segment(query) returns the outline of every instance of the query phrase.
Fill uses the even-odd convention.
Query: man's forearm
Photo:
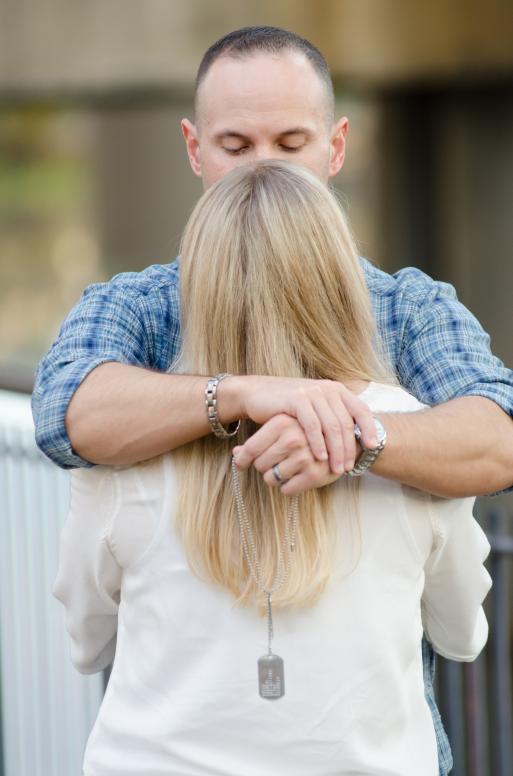
[[[513,485],[513,420],[492,401],[481,397],[468,396],[456,399],[425,411],[410,413],[392,413],[381,416],[388,434],[387,445],[372,470],[377,474],[444,497],[457,497],[489,494]]]
[[[76,391],[70,402],[66,416],[66,430],[73,449],[82,458],[93,463],[111,464],[132,464],[176,448],[210,432],[205,405],[206,376],[192,376],[164,374],[109,361],[93,369]],[[218,388],[217,397],[218,416],[221,423],[228,424],[236,419],[249,418],[261,425],[282,413],[297,420],[305,432],[306,443],[317,460],[326,460],[334,473],[352,469],[356,453],[354,421],[361,427],[364,444],[373,445],[375,437],[375,427],[369,407],[347,387],[335,381],[253,375],[240,375],[223,380]]]
[[[66,429],[74,450],[84,459],[93,463],[114,465],[135,463],[158,455],[187,443],[211,432],[204,406],[207,377],[165,374],[115,362],[108,362],[94,369],[79,387],[70,402],[66,416]],[[239,408],[231,391],[230,380],[220,386],[218,393],[219,416],[226,424],[236,419]]]

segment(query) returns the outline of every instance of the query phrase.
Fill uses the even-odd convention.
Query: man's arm
[[[68,315],[62,325],[58,337],[38,366],[32,398],[32,406],[37,444],[44,454],[60,467],[66,469],[92,466],[91,462],[79,456],[73,448],[67,432],[65,420],[70,401],[90,373],[108,362],[126,365],[136,373],[138,367],[166,372],[179,349],[178,264],[164,266],[156,265],[138,273],[122,273],[106,283],[97,283],[86,288],[81,298]],[[106,401],[109,397],[99,393],[98,402]],[[131,419],[128,415],[123,418],[123,425]]]
[[[392,277],[364,263],[367,279],[382,342],[403,387],[426,405],[437,405],[421,412],[382,415],[382,420],[387,430],[387,445],[372,470],[376,473],[435,494],[447,497],[488,494],[512,487],[513,481],[513,372],[490,352],[490,340],[476,319],[458,300],[452,286],[434,281],[419,271],[408,267]],[[284,469],[297,466],[298,458],[302,460],[301,470],[281,490],[290,495],[310,487],[318,487],[330,481],[330,473],[322,463],[313,460],[294,437],[294,423],[286,424],[282,421],[279,430],[275,423],[259,431],[238,451],[237,462],[242,468],[254,464],[264,475],[269,485],[275,485],[266,451],[286,450]]]
[[[403,325],[399,329],[399,349],[395,351],[395,366],[401,385],[419,400],[433,408],[414,416],[389,417],[387,426],[391,431],[388,461],[384,455],[379,472],[443,496],[478,495],[493,493],[513,485],[513,372],[490,352],[490,338],[473,315],[460,303],[452,286],[434,280],[417,270],[409,268],[394,275],[398,290],[394,318],[400,318],[403,309]]]
[[[59,338],[40,366],[33,402],[38,443],[49,457],[64,468],[100,463],[132,463],[161,453],[208,432],[203,401],[205,378],[160,374],[169,367],[178,337],[177,286],[165,287],[159,297],[160,281],[137,293],[112,282],[94,287],[69,316]],[[435,291],[422,290],[413,302],[406,335],[393,333],[395,341],[403,343],[397,356],[402,383],[426,403],[442,402],[459,391],[476,397],[481,409],[468,418],[469,404],[454,400],[449,411],[441,406],[417,417],[388,418],[389,443],[380,463],[382,474],[441,495],[472,494],[495,491],[513,482],[510,441],[513,430],[507,412],[513,412],[513,376],[489,351],[487,337],[473,317],[453,297],[437,293],[438,285],[430,281]],[[318,465],[313,475],[305,456],[304,475],[295,485],[301,489],[322,485],[332,479],[337,464],[345,459],[345,468],[351,468],[354,452],[351,448],[352,420],[357,418],[365,431],[364,442],[371,446],[368,414],[361,403],[349,401],[349,408],[321,402],[319,414],[312,416],[312,401],[295,393],[305,410],[292,407],[289,395],[269,404],[274,392],[254,383],[252,391],[237,391],[224,408],[224,422],[243,415],[243,406],[253,397],[248,415],[264,425],[269,414],[286,412],[298,420],[309,437],[319,464],[324,437],[333,439],[328,467],[322,472]],[[220,396],[227,394],[228,380],[221,385]],[[155,373],[132,364],[155,368]],[[434,363],[436,381],[429,373]],[[238,385],[248,388],[248,377]]]
[[[387,443],[372,469],[374,473],[443,497],[454,497],[482,495],[508,488],[513,481],[513,422],[495,403],[480,397],[464,397],[434,408],[411,412],[380,414],[387,431]],[[270,469],[277,461],[288,482],[280,487],[284,495],[291,495],[313,487],[321,487],[337,478],[330,469],[329,464],[315,459],[299,424],[292,418],[283,415],[269,421],[246,442],[235,450],[237,466],[243,469],[253,465],[262,473],[269,487],[279,487]],[[503,440],[497,447],[494,440]]]
[[[117,363],[105,363],[91,372],[73,395],[66,416],[67,433],[74,450],[82,458],[96,464],[131,464],[157,455],[180,446],[211,432],[205,406],[205,388],[208,377],[157,373]],[[374,444],[375,430],[369,407],[344,386],[338,382],[264,376],[231,376],[220,383],[217,394],[218,416],[224,425],[241,418],[249,418],[261,425],[281,413],[293,418],[302,430],[304,441],[318,461],[329,456],[327,465],[339,474],[352,468],[357,453],[353,430],[355,418],[360,425],[369,444]]]
[[[382,414],[381,418],[387,429],[387,445],[372,469],[375,473],[440,496],[457,497],[484,495],[510,488],[513,482],[513,420],[494,402],[479,396],[467,396],[416,413],[398,413]]]
[[[37,444],[50,459],[63,468],[88,467],[97,463],[133,463],[155,456],[209,432],[204,403],[204,392],[207,376],[200,377],[166,374],[179,350],[179,264],[150,267],[140,273],[122,273],[109,282],[90,286],[65,320],[58,338],[39,366],[32,401]],[[274,414],[285,411],[300,421],[315,455],[321,459],[328,453],[333,469],[352,468],[356,451],[352,420],[358,419],[367,444],[373,444],[374,426],[368,408],[341,385],[328,381],[286,380],[280,378],[246,376],[237,381],[223,381],[219,394],[229,398],[224,404],[225,419],[248,417],[261,424]],[[246,411],[245,403],[254,396],[250,411]],[[232,391],[234,382],[240,390]]]

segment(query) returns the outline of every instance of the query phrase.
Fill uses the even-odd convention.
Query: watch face
[[[382,448],[386,440],[386,431],[381,421],[374,417],[374,421],[376,427],[378,447]],[[369,451],[377,448],[366,448],[361,441],[361,430],[357,424],[355,424],[354,431],[355,437],[360,443],[362,450]]]
[[[386,439],[386,431],[382,423],[379,419],[375,418],[374,418],[376,426],[378,441],[378,446],[382,444]]]
[[[372,449],[364,447],[361,441],[361,431],[357,424],[355,424],[354,431],[355,436],[358,440],[362,448],[362,452],[351,471],[347,472],[348,476],[353,477],[357,477],[362,475],[374,464],[384,447],[386,442],[386,430],[380,420],[373,417],[375,423],[377,439],[377,447]]]

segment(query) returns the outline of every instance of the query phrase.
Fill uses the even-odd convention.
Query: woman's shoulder
[[[398,384],[390,383],[370,382],[367,387],[358,397],[367,404],[373,412],[377,413],[382,412],[411,412],[425,409],[427,405],[424,404]]]
[[[171,454],[167,453],[148,460],[133,464],[107,465],[96,465],[87,468],[83,467],[71,470],[72,482],[87,484],[94,489],[105,480],[117,480],[128,488],[136,482],[143,482],[149,487],[153,486],[158,488],[162,483],[166,473],[166,469],[171,459]]]
[[[121,566],[126,567],[136,562],[153,540],[163,515],[168,512],[175,492],[174,471],[171,460],[171,454],[167,453],[156,458],[133,465],[101,466],[73,471],[72,476],[72,492],[84,494],[81,500],[82,512],[87,508],[88,515],[95,514],[98,524],[99,534],[106,538],[113,553]]]

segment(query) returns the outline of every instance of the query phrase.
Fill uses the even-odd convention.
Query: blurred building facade
[[[109,0],[0,0],[0,381],[7,387],[29,387],[34,366],[56,335],[60,321],[88,283],[105,280],[117,272],[173,260],[184,223],[202,188],[188,167],[178,120],[192,114],[192,83],[203,50],[228,30],[250,24],[270,24],[287,27],[311,39],[326,55],[335,79],[338,112],[348,115],[351,123],[347,161],[335,183],[344,193],[361,252],[390,272],[410,263],[456,286],[458,293],[492,335],[494,351],[510,365],[513,361],[511,289],[513,285],[513,220],[510,214],[513,197],[513,5],[507,0],[493,0],[485,6],[475,0],[434,0],[430,3],[393,0],[249,0],[240,3],[227,0]]]

